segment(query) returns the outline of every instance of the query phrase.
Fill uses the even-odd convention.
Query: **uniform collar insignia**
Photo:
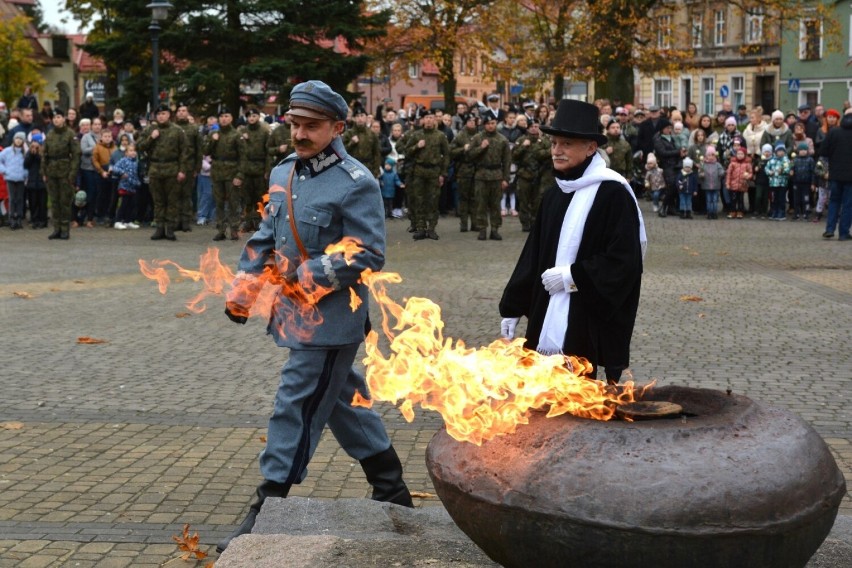
[[[335,147],[334,140],[331,144],[314,156],[305,160],[300,160],[301,168],[307,168],[312,178],[327,170],[342,160],[341,156]]]

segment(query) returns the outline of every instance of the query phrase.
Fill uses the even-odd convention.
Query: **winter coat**
[[[725,170],[721,164],[717,161],[711,162],[705,162],[699,171],[699,175],[701,179],[701,186],[703,190],[720,190],[725,176]]]
[[[793,137],[792,130],[785,124],[776,129],[772,124],[768,124],[760,141],[760,147],[766,144],[772,145],[773,150],[779,141],[785,145],[786,151],[789,155],[793,150]]]
[[[697,175],[693,170],[687,173],[682,169],[678,174],[676,182],[676,186],[678,193],[688,194],[691,195],[697,192]]]
[[[28,152],[24,159],[24,167],[27,171],[27,177],[26,188],[41,189],[46,187],[41,171],[42,156],[41,153]]]
[[[729,190],[733,191],[742,192],[747,191],[748,187],[748,181],[752,175],[752,164],[747,156],[742,159],[734,158],[730,163],[727,169],[725,185]]]
[[[796,184],[805,185],[812,185],[814,181],[815,162],[813,158],[809,156],[802,157],[796,156],[793,161],[793,179]]]
[[[395,197],[396,189],[400,187],[402,183],[396,171],[392,170],[388,171],[383,169],[379,179],[382,197],[385,199],[391,199]]]
[[[120,176],[119,186],[119,190],[128,193],[136,193],[141,184],[137,159],[128,157],[124,157],[115,164],[114,168],[114,172]]]
[[[768,162],[766,167],[766,171],[769,177],[769,181],[770,187],[786,187],[791,168],[791,162],[786,156],[780,157],[774,155]]]
[[[761,157],[755,166],[755,182],[757,186],[765,187],[769,187],[769,178],[766,169],[768,163],[770,158],[765,158]]]
[[[18,148],[14,146],[10,146],[3,149],[0,153],[0,175],[4,176],[6,182],[24,182],[27,176],[24,164],[25,151],[23,147]]]
[[[663,171],[661,168],[657,167],[646,171],[645,178],[645,186],[652,191],[659,191],[665,189],[666,184]]]
[[[820,156],[827,158],[831,166],[829,179],[833,181],[852,182],[852,115],[846,114],[842,118],[838,127],[830,129],[820,148]]]

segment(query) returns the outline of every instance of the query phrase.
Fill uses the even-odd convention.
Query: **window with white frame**
[[[408,72],[409,78],[415,79],[419,78],[420,72],[420,68],[419,64],[415,63],[411,63],[408,67]]]
[[[800,60],[809,61],[819,60],[822,58],[823,46],[823,36],[822,21],[817,18],[807,18],[800,21],[799,54]]]
[[[692,15],[691,22],[691,44],[693,48],[701,48],[703,41],[703,16],[700,12]]]
[[[702,106],[701,112],[704,114],[708,114],[712,116],[715,114],[715,78],[711,77],[705,77],[701,79],[702,91],[702,96],[701,100]]]
[[[672,82],[670,78],[654,79],[654,104],[655,104],[661,107],[668,107],[672,106]]]
[[[850,33],[849,40],[849,44],[848,53],[850,58],[852,58],[852,33]],[[848,29],[852,30],[852,15],[850,15],[850,28]]]
[[[714,46],[724,46],[727,41],[726,12],[724,9],[714,10]]]
[[[657,43],[657,49],[671,49],[671,15],[665,15],[658,18]]]
[[[746,14],[745,39],[747,44],[759,44],[763,42],[763,24],[765,11],[763,6],[759,6],[750,8]]]
[[[734,109],[738,108],[740,105],[745,104],[745,80],[744,76],[731,76],[731,102]]]

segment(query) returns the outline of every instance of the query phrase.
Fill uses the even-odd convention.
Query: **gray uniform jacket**
[[[309,292],[313,290],[312,283],[333,290],[306,311],[304,302],[280,292],[273,306],[268,331],[280,347],[313,349],[359,343],[364,340],[368,314],[368,289],[357,281],[366,268],[379,272],[384,265],[385,241],[384,208],[377,180],[366,167],[346,153],[341,140],[338,136],[326,149],[303,163],[293,153],[271,171],[270,196],[260,228],[247,242],[237,269],[248,274],[261,274],[267,262],[274,262],[280,274],[297,281]],[[286,194],[283,190],[293,167],[298,167],[292,183],[293,207],[297,230],[309,257],[303,262],[291,231]],[[341,253],[325,254],[327,245],[340,242],[345,237],[353,238],[362,243],[357,253],[347,262]],[[362,303],[352,312],[350,288],[357,294]]]

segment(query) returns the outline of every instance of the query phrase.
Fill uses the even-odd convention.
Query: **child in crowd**
[[[78,190],[75,195],[72,205],[72,217],[73,221],[71,225],[74,228],[82,226],[86,220],[88,201],[88,197],[85,190]]]
[[[380,177],[380,184],[381,192],[384,204],[386,218],[392,218],[392,207],[397,188],[403,188],[405,187],[394,168],[396,164],[396,160],[391,157],[387,157],[384,164],[382,173]]]
[[[679,196],[679,202],[680,218],[685,219],[692,219],[692,196],[697,194],[697,174],[693,171],[694,163],[689,157],[683,159],[682,168],[678,174],[676,181],[676,185]]]
[[[661,192],[665,190],[666,184],[663,171],[658,165],[656,157],[653,153],[649,153],[646,162],[645,186],[646,190],[650,191],[653,205],[653,212],[659,212],[659,201]]]
[[[120,177],[118,187],[118,193],[119,203],[114,226],[117,230],[132,229],[138,229],[139,225],[134,220],[136,213],[136,194],[141,184],[138,174],[137,152],[134,144],[128,144],[125,157],[118,161],[114,167],[115,170]]]
[[[116,149],[112,133],[109,129],[104,129],[93,150],[92,163],[98,177],[96,185],[97,189],[97,201],[95,210],[96,223],[111,226],[109,215],[110,205],[117,200],[113,198],[110,168],[112,154]]]
[[[212,221],[215,215],[215,210],[212,189],[211,171],[212,167],[212,159],[209,155],[203,157],[201,168],[197,181],[197,224],[202,226]]]
[[[752,166],[751,161],[747,158],[745,148],[741,145],[734,148],[734,157],[730,162],[727,169],[725,181],[725,185],[729,189],[731,201],[731,208],[727,218],[732,218],[742,219],[744,216],[744,196],[748,189],[748,183],[752,176]]]
[[[755,201],[754,214],[755,218],[765,219],[766,217],[769,205],[769,179],[766,171],[766,167],[772,156],[772,146],[769,144],[764,144],[761,148],[761,155],[755,166]]]
[[[702,129],[698,129],[694,132],[693,143],[688,147],[687,155],[693,162],[694,166],[694,170],[699,178],[702,171],[705,158],[706,150],[708,144],[706,132]],[[698,191],[697,195],[693,197],[693,211],[697,214],[702,214],[706,213],[706,209],[705,196],[703,191]]]
[[[769,183],[772,201],[772,205],[770,218],[778,221],[782,221],[786,220],[786,198],[787,184],[790,174],[791,166],[790,161],[786,155],[786,148],[783,142],[779,142],[775,146],[773,157],[769,160],[766,166],[766,172],[769,178]]]
[[[816,223],[821,221],[828,203],[829,193],[828,184],[829,170],[828,159],[825,157],[820,157],[816,164],[814,174],[814,183],[816,187],[817,193],[815,211],[816,214],[812,221]]]
[[[716,149],[712,146],[708,146],[705,153],[705,157],[702,169],[699,172],[701,187],[705,195],[707,207],[707,219],[718,219],[717,212],[718,212],[719,194],[725,175],[725,170],[722,165],[718,162]]]
[[[24,218],[25,187],[26,173],[24,162],[26,150],[26,133],[18,132],[14,135],[12,145],[5,148],[0,153],[0,174],[5,178],[9,199],[9,223],[12,230],[22,229]]]
[[[814,185],[814,176],[815,164],[814,159],[810,156],[809,145],[805,142],[800,142],[797,146],[797,154],[793,161],[791,174],[793,179],[794,187],[793,198],[794,220],[807,220],[809,217],[809,207],[810,193]]]
[[[30,213],[30,224],[33,229],[45,228],[47,224],[47,193],[46,186],[41,171],[43,135],[39,133],[33,135],[28,151],[24,159],[24,166],[27,172],[27,178],[25,187],[26,197]]]

